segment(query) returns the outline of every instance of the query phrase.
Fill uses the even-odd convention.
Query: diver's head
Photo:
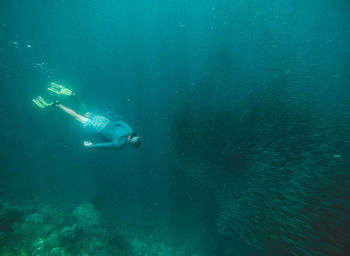
[[[140,135],[139,135],[134,132],[133,131],[132,136],[131,134],[128,138],[128,141],[130,144],[136,148],[139,148],[141,144],[141,139]]]

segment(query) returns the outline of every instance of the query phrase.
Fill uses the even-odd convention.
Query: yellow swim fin
[[[73,92],[73,91],[69,89],[64,87],[61,85],[53,83],[52,82],[50,87],[48,87],[48,90],[53,92],[57,94],[61,94],[69,96],[72,96]]]
[[[32,100],[34,104],[41,108],[43,108],[55,105],[56,102],[47,103],[40,95],[37,99],[34,99]]]

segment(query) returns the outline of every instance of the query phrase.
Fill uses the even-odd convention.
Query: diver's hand
[[[90,141],[84,141],[83,143],[85,147],[89,147],[93,145],[94,144]]]

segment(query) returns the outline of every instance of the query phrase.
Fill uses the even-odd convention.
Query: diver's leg
[[[77,97],[75,92],[74,92],[70,89],[66,88],[63,86],[58,84],[52,83],[51,84],[51,85],[48,89],[48,90],[57,94],[64,95],[74,98],[74,100],[76,103],[78,107],[80,113],[82,113],[85,115],[87,114],[86,105]],[[39,100],[38,105],[37,103],[36,99],[34,99],[34,103],[37,104],[39,107],[43,107],[39,104],[41,103]]]
[[[85,124],[88,119],[88,118],[81,115],[75,112],[74,110],[70,109],[59,103],[59,104],[55,105],[58,107],[68,114],[74,117],[75,119],[83,124]]]

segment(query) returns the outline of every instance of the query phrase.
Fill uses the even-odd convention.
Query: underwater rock
[[[59,246],[61,242],[61,237],[56,233],[55,232],[51,233],[46,239],[45,242],[47,247],[50,248],[54,248]]]
[[[25,223],[32,225],[39,225],[43,224],[44,220],[43,216],[42,215],[38,213],[35,213],[30,215],[25,218]]]
[[[151,255],[158,256],[165,256],[169,255],[176,256],[185,256],[190,255],[194,256],[199,254],[192,254],[188,252],[186,252],[182,250],[176,250],[172,248],[167,246],[163,243],[160,241],[149,240],[147,241],[143,241],[139,239],[133,239],[129,242],[131,242],[132,248],[132,255],[139,256]]]
[[[24,222],[17,225],[13,235],[9,236],[4,232],[0,232],[0,255],[43,256],[105,256],[118,255],[122,256],[137,255],[149,255],[160,256],[167,255],[180,256],[191,255],[179,250],[174,250],[151,236],[146,239],[134,238],[139,236],[137,229],[127,232],[123,232],[118,229],[110,232],[99,222],[99,217],[94,208],[91,204],[84,204],[75,208],[72,213],[64,213],[58,209],[46,204],[38,213],[32,211],[39,209],[40,202],[34,203],[31,202],[27,208],[23,206],[23,213],[25,211]],[[6,208],[11,208],[7,204]]]
[[[50,252],[49,256],[65,256],[65,252],[63,248],[59,247],[54,247],[56,248],[53,248]]]
[[[34,244],[33,242],[31,246],[32,248],[32,256],[38,256],[45,255],[46,253],[45,240],[39,237],[35,239]]]
[[[99,218],[92,204],[83,204],[75,209],[72,214],[77,220],[77,228],[81,229],[82,230],[87,231],[91,228],[96,227],[99,225]]]
[[[75,239],[75,235],[77,224],[72,225],[74,226],[67,226],[61,229],[60,234],[61,238],[64,240],[73,240]]]
[[[13,227],[13,224],[21,222],[23,218],[23,214],[20,210],[15,207],[9,206],[8,204],[4,203],[0,205],[0,232],[11,232]]]
[[[33,236],[41,234],[43,230],[43,227],[45,227],[44,223],[44,219],[42,215],[38,213],[35,213],[28,215],[22,225],[18,227],[20,230],[20,232],[29,236]]]

